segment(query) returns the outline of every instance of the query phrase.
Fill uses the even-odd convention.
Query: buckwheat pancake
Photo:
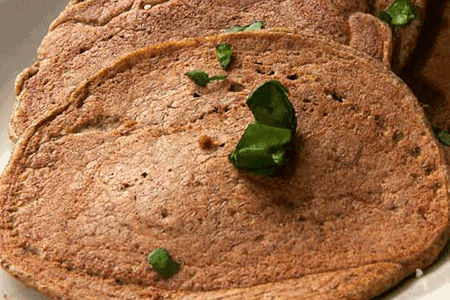
[[[64,103],[30,126],[16,145],[10,162],[1,179],[1,264],[9,272],[27,284],[54,298],[75,299],[300,299],[369,299],[389,289],[418,268],[424,268],[434,261],[447,239],[449,216],[446,171],[439,148],[412,93],[384,64],[356,50],[309,33],[294,34],[259,31],[238,33],[159,44],[130,53],[83,82]],[[297,159],[281,177],[262,177],[238,171],[227,159],[246,127],[254,119],[245,102],[249,94],[262,83],[273,79],[278,80],[289,89],[289,98],[297,114],[298,122],[295,140]],[[145,260],[154,248],[165,248],[180,265],[180,271],[168,280],[162,279]],[[199,87],[184,74],[193,69],[203,70],[211,76],[226,75],[227,79]],[[230,43],[234,50],[229,71],[225,72],[216,60],[215,47],[221,43]],[[206,149],[199,144],[199,138],[206,135],[212,139],[212,146]]]
[[[390,65],[392,50],[392,36],[390,26],[369,13],[377,14],[379,9],[385,9],[387,1],[376,2],[378,6],[367,4],[373,1],[355,0],[332,1],[328,0],[289,1],[273,0],[219,1],[191,0],[187,1],[175,0],[170,1],[158,0],[151,1],[131,0],[91,0],[89,1],[72,1],[51,26],[39,49],[36,63],[22,72],[17,81],[16,88],[16,106],[11,118],[10,131],[11,140],[15,141],[25,130],[31,124],[47,111],[62,103],[67,97],[80,83],[125,54],[148,45],[168,40],[178,40],[183,38],[209,35],[224,31],[234,26],[251,24],[255,20],[260,20],[266,28],[277,28],[294,32],[300,30],[323,35],[344,44],[349,44],[378,58]],[[421,21],[417,20],[404,28],[417,27]],[[408,47],[413,48],[415,40],[407,40]]]
[[[431,14],[435,16],[432,20],[429,20],[424,29],[426,38],[421,39],[423,46],[415,55],[417,62],[413,65],[408,66],[408,68],[402,72],[402,76],[416,94],[418,99],[423,103],[425,113],[430,123],[440,129],[450,131],[450,78],[447,71],[450,64],[450,55],[448,51],[450,44],[450,2],[444,1],[435,1],[429,8]],[[450,148],[446,146],[442,145],[447,158],[447,162],[450,163]]]
[[[391,64],[393,72],[399,73],[409,60],[409,59],[417,44],[418,39],[421,32],[422,25],[426,16],[426,9],[428,1],[426,0],[411,0],[411,2],[415,7],[419,14],[419,18],[413,20],[406,25],[400,26],[391,26],[393,37],[393,50]],[[395,1],[391,0],[378,0],[374,1],[372,13],[376,15],[381,11],[385,10]],[[431,16],[432,19],[435,16]],[[369,3],[373,1],[368,1]]]

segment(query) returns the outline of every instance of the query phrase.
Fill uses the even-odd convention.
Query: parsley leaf
[[[158,248],[151,252],[148,256],[147,260],[152,266],[159,275],[165,279],[167,279],[171,277],[177,273],[179,269],[179,264],[173,260],[170,256],[169,252],[162,248]]]
[[[216,48],[216,54],[219,61],[222,67],[226,70],[231,62],[232,54],[233,50],[231,45],[226,43],[222,43],[224,44],[219,44]]]
[[[297,123],[294,109],[287,96],[288,91],[286,87],[276,80],[270,80],[261,85],[248,97],[247,104],[251,110],[257,122],[261,123],[266,125],[295,130]]]
[[[415,8],[412,3],[408,0],[395,0],[391,6],[384,11],[380,11],[378,17],[382,20],[387,22],[393,25],[398,26],[407,24],[410,21],[416,18],[418,18],[418,14]]]
[[[254,21],[253,23],[248,25],[242,26],[235,26],[229,29],[228,28],[228,32],[237,32],[246,31],[259,30],[263,28],[263,23],[259,21]]]
[[[197,85],[204,87],[211,81],[216,80],[224,80],[228,77],[226,76],[217,76],[211,77],[206,73],[200,70],[193,70],[185,73],[188,77],[192,79]]]
[[[272,175],[281,167],[287,164],[290,160],[285,157],[285,153],[292,144],[292,130],[268,126],[258,123],[253,123],[248,125],[243,135],[235,148],[230,155],[229,158],[233,165],[240,169],[251,171],[259,174]]]
[[[432,128],[433,132],[439,141],[440,142],[446,146],[450,146],[450,134],[447,130],[443,129],[441,129],[435,125],[432,125]]]
[[[288,89],[276,80],[271,80],[260,85],[248,98],[247,103],[251,110],[256,120],[246,128],[243,135],[234,149],[229,156],[230,162],[237,168],[258,174],[271,176],[276,174],[279,170],[291,162],[293,158],[291,154],[295,154],[293,139],[296,130],[297,122],[294,109],[287,96]]]
[[[442,130],[438,132],[436,136],[437,136],[438,140],[443,144],[447,146],[450,146],[450,133],[446,130]]]

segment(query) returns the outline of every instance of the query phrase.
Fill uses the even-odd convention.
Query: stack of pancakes
[[[401,70],[415,45],[421,19],[395,30],[374,16],[393,1],[251,1],[153,1],[73,0],[52,25],[39,50],[37,62],[19,76],[16,87],[17,103],[11,119],[10,135],[16,142],[12,157],[1,178],[0,260],[4,268],[20,280],[56,299],[370,299],[391,288],[402,279],[433,262],[447,240],[449,213],[447,171],[441,150],[419,104],[407,85],[390,70]],[[295,139],[296,158],[285,175],[269,177],[240,172],[227,160],[253,116],[245,104],[248,96],[261,84],[275,78],[287,88],[298,119]],[[165,280],[146,262],[147,254],[162,247],[181,265],[178,273]],[[226,76],[226,80],[212,82],[201,88],[184,74],[189,70],[202,70],[210,75]],[[225,43],[234,47],[230,67],[224,71],[216,58],[216,46]],[[251,24],[255,20],[262,21],[265,29],[228,33],[232,26]],[[206,136],[211,140],[210,147],[201,147],[198,138]],[[424,0],[414,3],[424,10]]]

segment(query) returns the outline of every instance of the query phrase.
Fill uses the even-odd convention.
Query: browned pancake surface
[[[282,27],[307,30],[320,34],[329,36],[343,43],[348,42],[348,30],[347,17],[341,14],[336,6],[325,0],[291,1],[272,0],[264,1],[249,0],[245,1],[213,1],[196,0],[184,1],[132,1],[90,0],[69,6],[52,25],[49,32],[39,48],[38,63],[23,72],[16,84],[17,106],[12,116],[10,135],[16,140],[30,123],[56,104],[60,104],[78,84],[127,53],[154,43],[170,40],[178,40],[185,37],[196,37],[225,31],[233,26],[250,24],[255,20],[261,20],[267,28]]]
[[[22,140],[18,143],[1,182],[2,199],[1,256],[2,265],[22,280],[55,297],[65,296],[69,299],[137,299],[141,297],[217,299],[259,299],[272,296],[288,299],[302,295],[305,299],[370,298],[384,291],[418,268],[424,268],[433,261],[445,242],[448,219],[448,199],[445,172],[438,146],[414,97],[406,86],[382,64],[349,48],[306,33],[295,35],[260,31],[168,43],[133,52],[85,81],[65,103],[28,129]],[[247,97],[260,83],[276,78],[286,86],[298,117],[297,158],[291,173],[279,178],[263,178],[238,172],[228,161],[228,156],[253,117],[245,103]],[[180,272],[169,280],[161,280],[146,262],[146,255],[157,247],[165,247],[181,265]],[[201,69],[212,75],[228,75],[227,81],[210,83],[205,89],[197,86],[183,74],[191,69]],[[229,72],[222,71],[215,56],[215,46],[223,41],[234,45],[234,59]],[[201,135],[211,136],[216,145],[211,149],[202,149],[197,141]]]
[[[156,0],[152,1],[128,0],[115,1],[109,0],[90,0],[88,1],[72,1],[54,22],[39,48],[37,61],[34,65],[22,72],[17,81],[16,88],[17,103],[10,123],[10,135],[13,140],[17,140],[26,128],[46,112],[63,103],[68,96],[81,82],[115,61],[121,56],[140,48],[163,41],[214,34],[225,31],[233,26],[249,24],[255,20],[261,20],[266,28],[280,27],[293,31],[301,30],[323,35],[341,43],[348,44],[380,59],[389,65],[392,50],[395,52],[394,67],[398,65],[397,56],[402,57],[402,66],[415,46],[420,21],[416,20],[413,24],[404,27],[395,35],[401,42],[393,50],[389,26],[368,13],[376,15],[380,9],[385,9],[392,1],[376,1],[376,5],[364,0],[343,0],[339,1],[321,0],[298,1],[294,0],[276,0],[216,1],[194,0],[187,1],[175,0],[170,1]],[[363,14],[355,19],[350,17],[356,12]],[[423,0],[418,3],[423,10]]]

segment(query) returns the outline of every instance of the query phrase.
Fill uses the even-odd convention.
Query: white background
[[[68,1],[54,0],[31,0],[27,1],[9,0],[0,0],[0,133],[0,171],[7,164],[12,145],[8,140],[7,129],[9,117],[14,103],[14,81],[19,72],[33,63],[35,58],[38,45],[46,33],[50,24],[64,8]],[[443,253],[435,265],[424,271],[424,275],[420,279],[410,278],[397,288],[377,299],[390,300],[427,300],[450,299],[450,247],[447,245]],[[15,300],[50,300],[34,290],[25,287],[0,269],[0,299]]]

